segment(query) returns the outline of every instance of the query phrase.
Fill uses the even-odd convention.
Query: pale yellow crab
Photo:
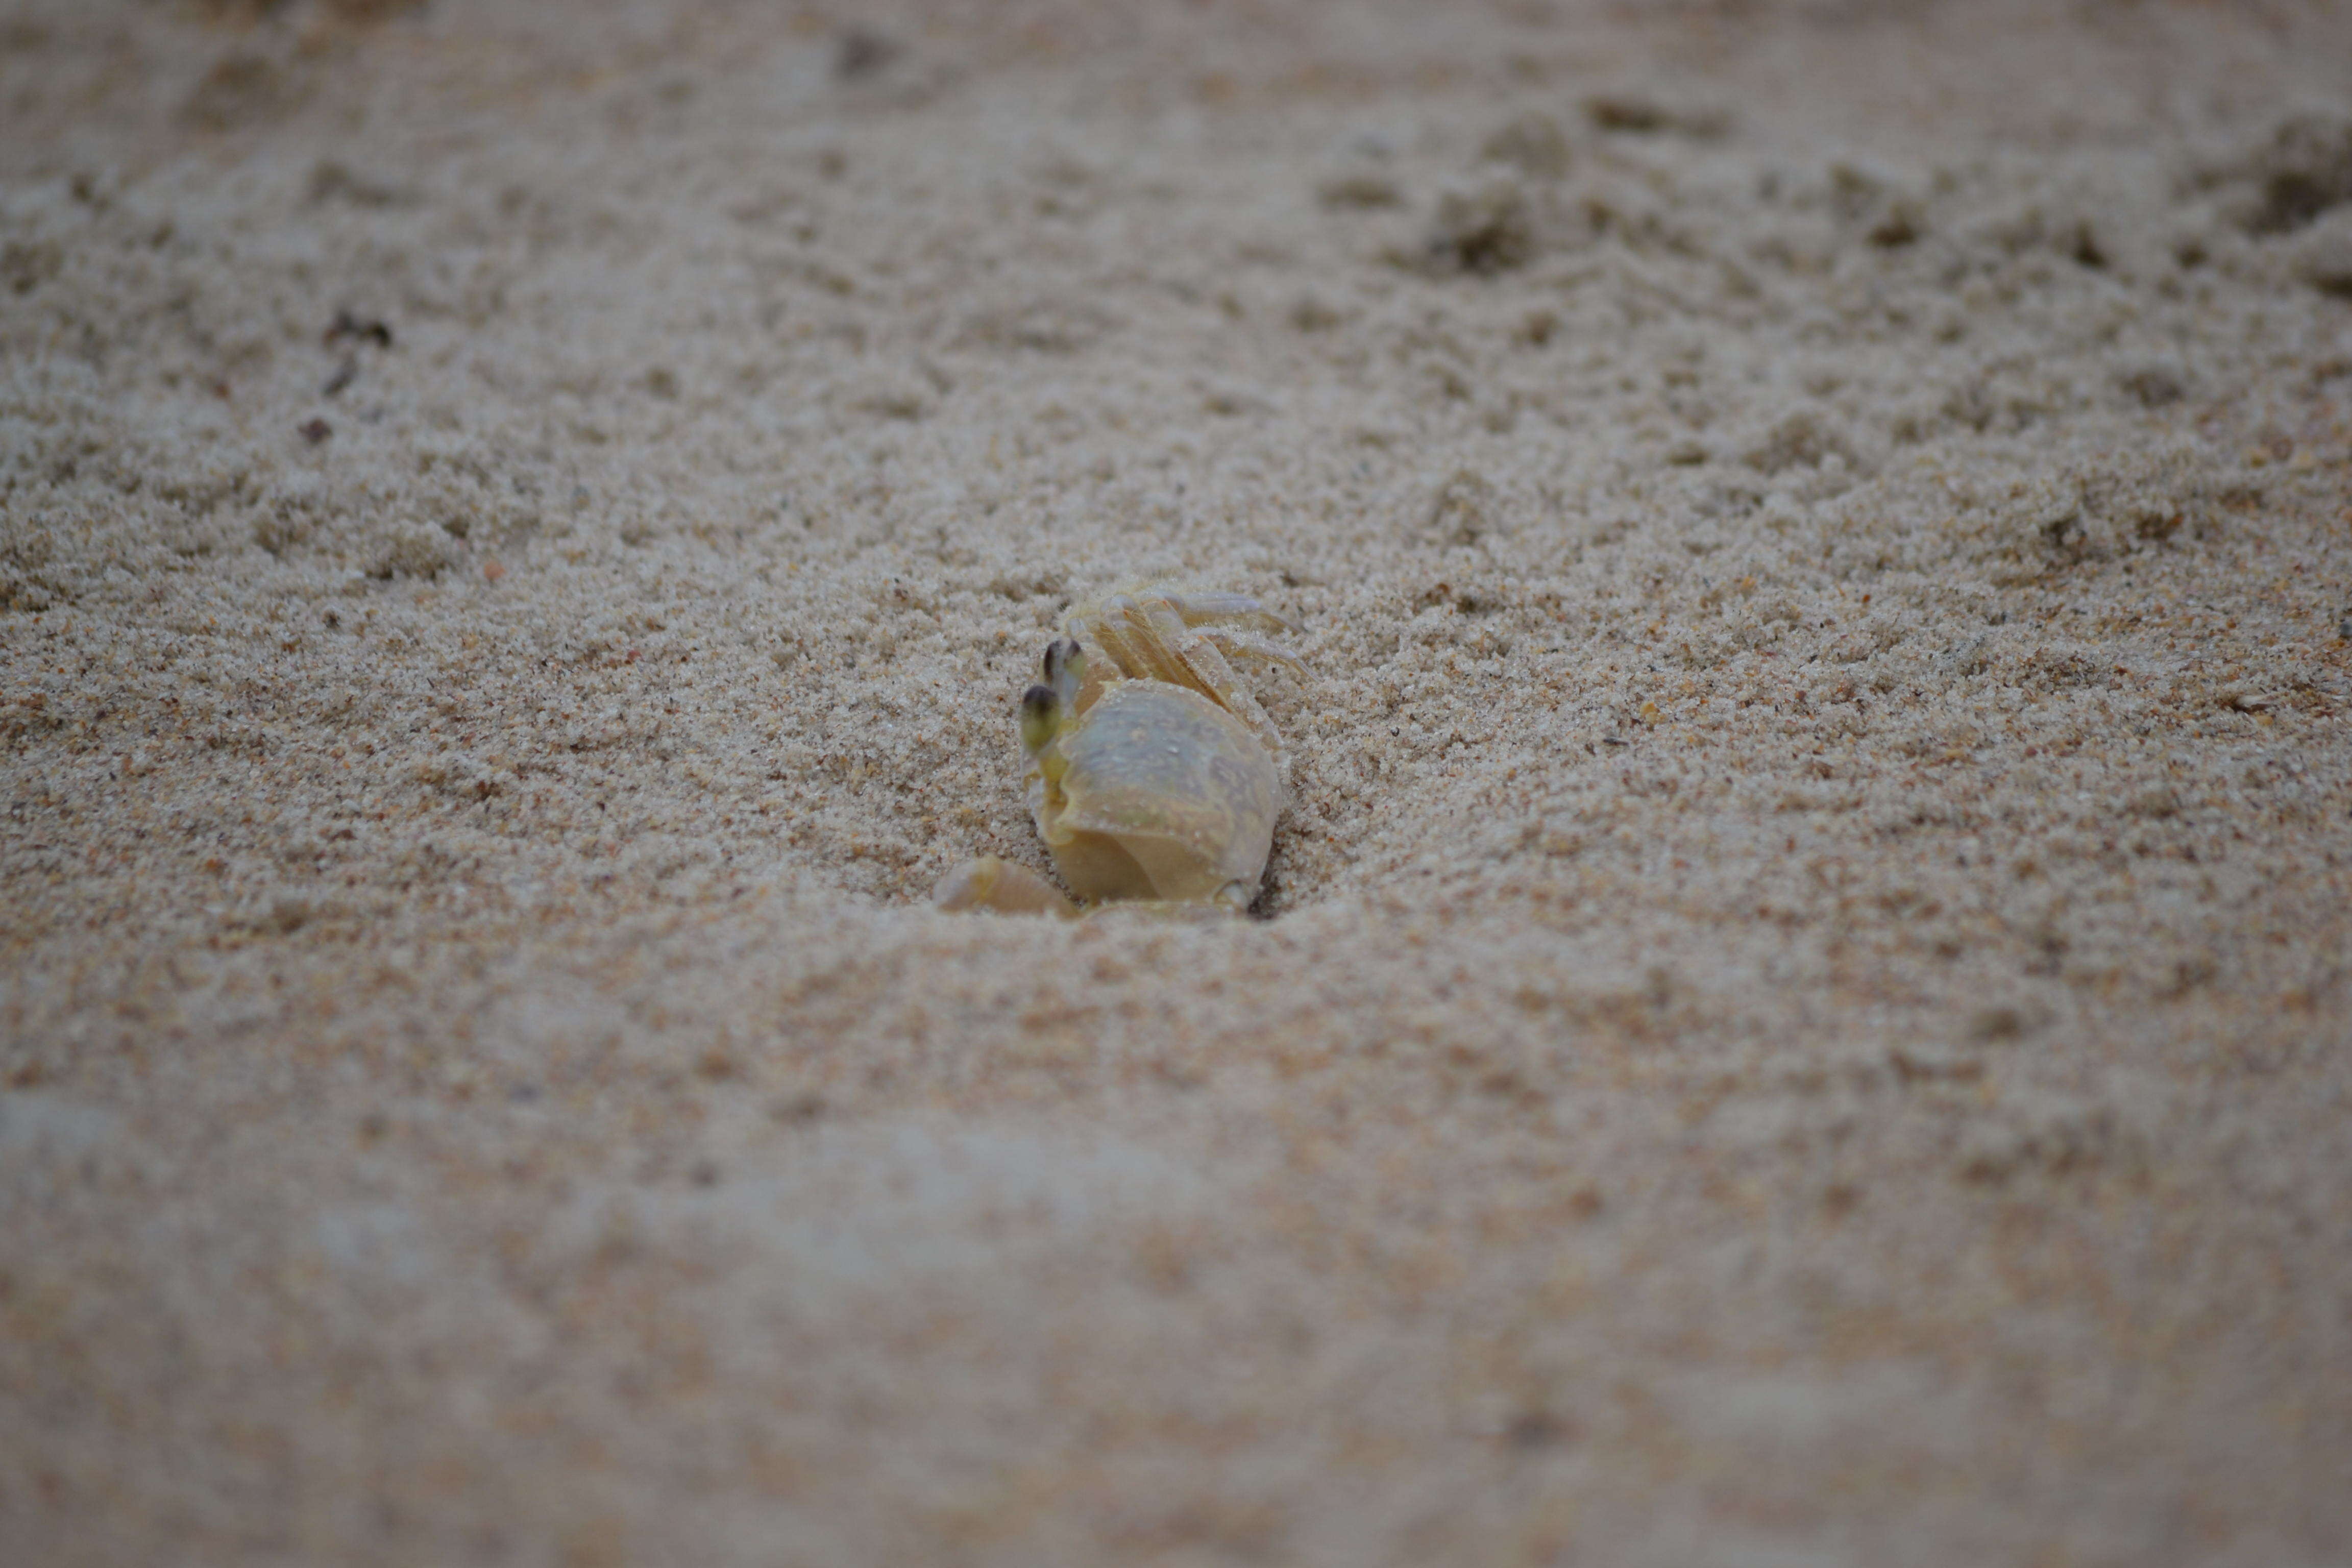
[[[1288,757],[1281,737],[1233,666],[1235,658],[1305,669],[1300,661],[1266,634],[1293,628],[1255,599],[1238,593],[1182,591],[1161,586],[1121,592],[1070,611],[1043,658],[1043,679],[1023,698],[1020,723],[1031,815],[1069,891],[1084,903],[1138,902],[1244,911],[1255,896],[1287,788]],[[934,894],[940,909],[1076,914],[1078,908],[1034,870],[986,856],[950,872]]]

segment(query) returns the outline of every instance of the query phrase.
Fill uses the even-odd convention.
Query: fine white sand
[[[2352,11],[2303,0],[1423,5],[601,4],[17,0],[0,27],[0,1559],[11,1563],[2319,1563],[2352,1542]],[[1256,920],[1200,924],[1116,913],[1075,924],[933,913],[930,884],[976,853],[1046,865],[1020,801],[1013,702],[1069,603],[1162,575],[1255,593],[1296,623],[1310,674],[1263,689],[1299,761]]]

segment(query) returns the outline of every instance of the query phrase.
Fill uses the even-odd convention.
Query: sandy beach
[[[1337,5],[18,0],[0,32],[0,1562],[52,1564],[2325,1564],[2352,1551],[2352,9],[2301,1]],[[975,855],[1051,869],[1023,800],[1014,704],[1071,605],[1162,580],[1251,594],[1299,628],[1257,692],[1296,759],[1262,893],[1248,918],[952,916],[929,890]]]

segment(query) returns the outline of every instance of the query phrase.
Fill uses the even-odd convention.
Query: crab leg
[[[1287,780],[1287,752],[1280,735],[1245,684],[1242,682],[1210,635],[1187,629],[1175,607],[1156,595],[1141,602],[1155,645],[1179,668],[1172,680],[1202,693],[1239,718],[1274,757],[1278,775]]]
[[[1307,671],[1305,661],[1286,648],[1257,634],[1215,626],[1203,626],[1194,635],[1207,639],[1229,658],[1238,656],[1253,658],[1283,666],[1302,676]]]
[[[1147,595],[1147,602],[1166,605],[1195,636],[1208,638],[1229,658],[1238,654],[1255,657],[1305,674],[1306,665],[1300,658],[1263,634],[1279,632],[1297,633],[1299,628],[1250,595],[1234,592],[1194,591],[1168,591]]]
[[[1095,616],[1088,617],[1084,629],[1121,676],[1128,679],[1181,679],[1152,658],[1147,641],[1128,617],[1133,602],[1120,595],[1104,602]]]
[[[988,855],[971,860],[944,878],[933,894],[934,906],[946,913],[982,910],[1009,914],[1049,913],[1067,918],[1076,917],[1078,909],[1058,889],[1027,867]]]
[[[1188,626],[1199,627],[1214,623],[1243,623],[1261,631],[1296,633],[1298,628],[1252,596],[1236,592],[1200,591],[1168,591],[1153,595],[1175,609]]]

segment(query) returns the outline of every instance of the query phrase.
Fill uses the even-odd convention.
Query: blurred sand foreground
[[[0,26],[0,1555],[8,1563],[2340,1563],[2352,1542],[2352,11],[2312,4],[1092,5],[820,9],[726,4],[31,4]],[[1311,676],[1265,689],[1300,763],[1256,921],[1052,923],[933,914],[931,882],[977,852],[1045,863],[1018,797],[1013,702],[1070,601],[1162,574],[1255,592],[1298,623]]]

